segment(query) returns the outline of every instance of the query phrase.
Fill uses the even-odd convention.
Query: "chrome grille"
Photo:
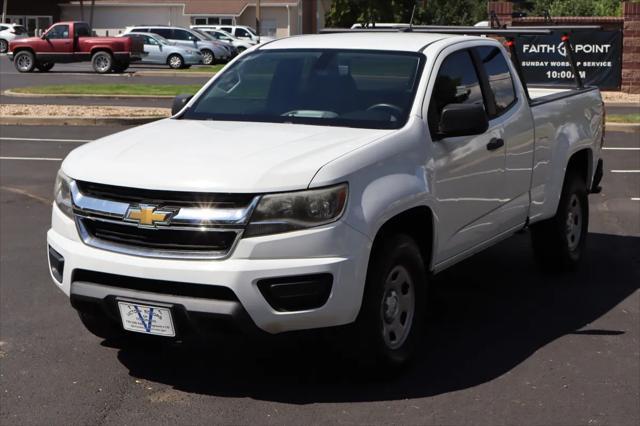
[[[160,191],[120,187],[77,181],[71,183],[71,187],[76,225],[84,243],[93,247],[126,254],[150,257],[177,258],[217,259],[228,257],[241,235],[259,199],[255,194],[217,194],[194,192]],[[167,220],[152,220],[155,211],[167,215]],[[142,208],[151,215],[147,217],[141,214]],[[133,209],[138,214],[133,221]]]

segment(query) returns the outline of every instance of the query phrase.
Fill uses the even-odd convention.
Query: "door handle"
[[[498,149],[504,146],[504,140],[500,138],[492,138],[488,144],[487,143],[487,148],[490,152],[491,151]]]

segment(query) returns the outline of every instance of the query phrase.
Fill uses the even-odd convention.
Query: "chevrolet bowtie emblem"
[[[127,221],[136,222],[141,226],[153,227],[158,224],[167,224],[175,212],[166,210],[166,211],[157,210],[157,206],[143,204],[138,206],[129,208],[126,214],[125,218]]]

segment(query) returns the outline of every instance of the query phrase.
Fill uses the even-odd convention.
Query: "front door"
[[[50,28],[48,32],[45,34],[43,46],[38,53],[38,60],[45,61],[52,59],[62,62],[72,59],[73,53],[73,39],[70,33],[70,26],[67,24],[59,24]]]
[[[142,36],[144,45],[144,51],[149,54],[144,58],[143,62],[148,63],[158,63],[162,64],[166,62],[166,55],[162,51],[162,45],[154,38],[147,35]]]
[[[484,134],[468,136],[447,137],[439,134],[439,123],[442,109],[449,104],[482,104],[487,109],[479,77],[474,64],[470,50],[453,47],[445,51],[436,63],[437,72],[430,97],[427,115],[432,144],[433,161],[426,167],[431,170],[433,194],[436,199],[436,215],[439,219],[436,264],[452,260],[495,236],[499,226],[491,215],[502,207],[505,184],[505,148],[494,142],[500,135],[500,127],[491,125]]]

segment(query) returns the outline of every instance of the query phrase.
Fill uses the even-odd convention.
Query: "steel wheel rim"
[[[109,61],[107,57],[101,55],[95,59],[96,67],[99,71],[106,71],[109,67]]]
[[[214,58],[212,53],[207,51],[202,53],[203,55],[203,63],[206,65],[210,65],[213,61]]]
[[[573,194],[569,201],[569,206],[566,221],[566,236],[569,249],[573,251],[579,246],[582,234],[582,220],[583,222],[581,203],[577,195]]]
[[[182,62],[180,58],[176,56],[172,56],[170,59],[170,66],[174,68],[179,68],[182,64]]]
[[[415,292],[414,283],[406,267],[402,265],[396,265],[390,272],[385,280],[380,312],[382,323],[382,332],[384,341],[387,347],[393,350],[397,349],[403,345],[410,333],[415,312]]]
[[[17,63],[19,70],[24,71],[28,71],[32,66],[32,59],[27,55],[25,54],[18,56]]]

